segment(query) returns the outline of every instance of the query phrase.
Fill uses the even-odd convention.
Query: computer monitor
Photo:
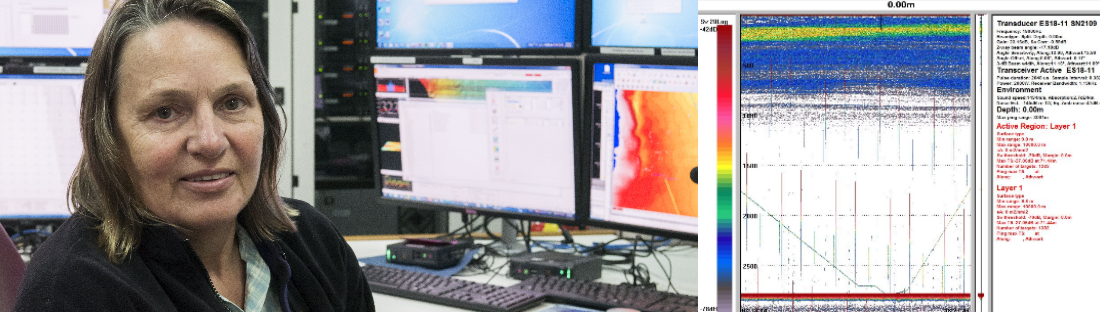
[[[14,65],[4,58],[0,58],[0,219],[50,219],[67,218],[70,214],[68,207],[67,187],[82,152],[79,124],[79,111],[84,79],[84,75],[48,74],[35,74],[35,72],[64,72],[68,68],[73,69],[71,64],[26,63]]]
[[[0,52],[0,56],[66,56],[87,57],[104,22],[114,1],[37,0],[33,1],[19,0],[0,0]]]
[[[589,225],[691,240],[697,239],[699,214],[697,173],[699,140],[698,71],[696,58],[662,57],[629,57],[589,56],[586,77],[591,87],[588,99],[586,125],[591,136],[590,160],[591,200]]]
[[[377,112],[379,164],[377,177],[381,186],[380,202],[405,207],[422,207],[540,221],[575,224],[578,216],[587,216],[587,184],[583,174],[581,119],[579,95],[579,62],[571,59],[496,59],[416,58],[416,64],[375,64],[373,69]]]
[[[434,0],[412,1],[376,0],[376,50],[383,53],[412,54],[418,55],[431,54],[455,55],[488,54],[574,54],[579,51],[580,28],[578,24],[578,0]]]
[[[589,50],[596,53],[695,56],[698,45],[698,0],[589,0],[591,4],[591,23],[586,24]]]

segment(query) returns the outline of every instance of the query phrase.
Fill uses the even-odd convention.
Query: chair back
[[[3,237],[0,237],[0,312],[8,312],[13,309],[25,268],[25,264],[7,232],[3,230]]]

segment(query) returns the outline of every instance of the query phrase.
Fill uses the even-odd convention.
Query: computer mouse
[[[640,311],[635,309],[629,308],[615,307],[617,308],[611,308],[605,311],[610,312],[640,312]]]

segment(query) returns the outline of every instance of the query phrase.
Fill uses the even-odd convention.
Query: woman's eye
[[[243,105],[243,104],[242,100],[238,99],[230,99],[225,103],[225,107],[227,110],[231,110],[231,111],[240,109]]]
[[[166,107],[163,107],[156,109],[155,113],[157,118],[166,120],[172,118],[175,114],[175,112],[170,108]]]

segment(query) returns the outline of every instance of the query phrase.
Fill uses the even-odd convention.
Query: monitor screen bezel
[[[415,62],[397,63],[369,63],[371,74],[368,80],[372,94],[370,103],[372,120],[378,121],[377,98],[373,95],[377,92],[373,70],[377,64],[398,65],[471,65],[463,63],[475,59],[485,66],[570,66],[572,81],[574,186],[575,196],[575,214],[570,218],[545,215],[513,212],[490,209],[396,199],[383,197],[383,184],[381,171],[381,153],[377,150],[380,142],[379,124],[375,121],[371,137],[372,145],[375,149],[373,177],[378,188],[372,191],[376,196],[378,204],[390,206],[440,210],[514,219],[547,222],[569,225],[581,225],[588,216],[590,187],[587,166],[587,153],[585,149],[588,144],[583,125],[583,101],[580,100],[581,92],[580,70],[581,64],[578,59],[570,58],[473,58],[427,57],[415,57]]]
[[[594,122],[593,104],[594,74],[595,64],[604,63],[650,65],[699,66],[697,57],[640,56],[630,55],[604,55],[588,55],[585,60],[585,70],[586,96],[584,100],[585,116],[584,124],[586,132],[585,140],[590,144],[584,148],[588,153],[586,167],[591,167],[592,158],[591,154],[593,141],[593,132],[591,126]],[[694,233],[616,222],[612,221],[592,219],[590,215],[586,220],[587,225],[616,230],[634,232],[683,240],[698,241],[698,234]],[[589,196],[591,192],[591,169],[586,177]],[[591,213],[591,206],[588,211]]]
[[[468,56],[473,57],[493,55],[577,55],[586,50],[584,35],[587,14],[591,12],[586,0],[574,0],[574,45],[570,48],[447,48],[430,49],[426,48],[378,48],[377,29],[377,0],[370,0],[372,21],[368,27],[371,37],[368,49],[373,55],[392,56]]]

